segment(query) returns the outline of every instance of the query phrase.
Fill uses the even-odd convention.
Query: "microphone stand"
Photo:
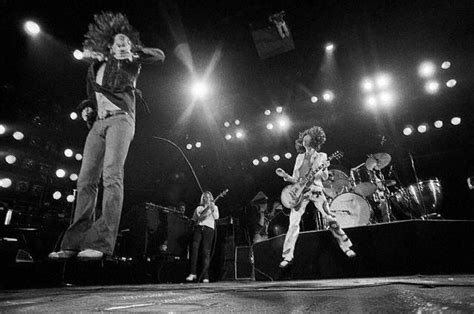
[[[426,208],[421,188],[420,182],[416,169],[413,157],[410,151],[408,154],[410,158],[412,168],[415,178],[416,182],[415,184],[419,194],[422,207],[423,211],[423,215],[421,215],[421,219],[424,220],[427,218],[426,212]]]

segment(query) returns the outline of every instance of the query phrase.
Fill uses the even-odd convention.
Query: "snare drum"
[[[331,202],[330,207],[330,212],[335,216],[337,221],[342,228],[357,226],[361,226],[369,224],[372,213],[373,212],[371,207],[365,198],[359,195],[354,193],[349,192],[347,193],[343,193],[339,195]]]
[[[372,195],[376,191],[377,187],[375,179],[375,175],[373,171],[367,169],[364,164],[364,166],[357,168],[351,169],[351,178],[353,182],[354,187],[353,189],[356,193],[366,197]]]

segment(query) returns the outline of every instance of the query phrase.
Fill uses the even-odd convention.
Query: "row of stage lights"
[[[252,162],[254,166],[258,166],[260,163],[260,162],[264,163],[268,163],[270,160],[271,159],[267,156],[263,156],[259,159],[254,159]],[[278,162],[282,157],[279,156],[281,155],[275,155],[271,158],[276,162]],[[291,159],[292,158],[292,154],[288,152],[283,156],[287,159]]]
[[[405,136],[409,136],[413,134],[415,131],[414,127],[409,125],[405,127],[402,131]],[[427,123],[423,123],[418,126],[416,130],[420,133],[422,134],[427,132],[429,128],[429,126]],[[461,123],[461,118],[459,117],[453,117],[450,122],[454,126],[460,125]],[[434,127],[438,129],[442,128],[444,124],[442,120],[438,120],[433,123]]]
[[[9,178],[0,178],[0,188],[7,189],[11,187],[13,183],[13,181]],[[60,191],[56,191],[52,193],[52,196],[54,200],[60,200],[62,197],[63,196],[61,192]],[[66,201],[70,203],[74,202],[75,198],[74,195],[70,194],[66,196]]]

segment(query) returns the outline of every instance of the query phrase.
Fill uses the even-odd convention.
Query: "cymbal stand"
[[[421,197],[420,201],[421,201],[423,212],[426,213],[426,207],[424,201],[423,196],[419,182],[420,182],[419,178],[418,177],[415,165],[413,156],[412,156],[411,152],[408,152],[408,154],[410,158],[412,168],[416,182],[416,186],[419,194]],[[420,219],[425,220],[425,215],[422,215]]]

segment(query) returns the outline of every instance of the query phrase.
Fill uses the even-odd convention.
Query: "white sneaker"
[[[285,268],[290,264],[291,264],[293,260],[288,260],[284,259],[279,265],[280,268]]]
[[[209,283],[209,279],[203,279],[203,281],[201,282],[205,283]]]
[[[77,254],[77,258],[80,260],[100,260],[104,257],[104,253],[96,250],[90,249],[87,249],[83,250]]]
[[[189,282],[194,281],[197,279],[197,275],[193,274],[190,274],[185,280]]]

